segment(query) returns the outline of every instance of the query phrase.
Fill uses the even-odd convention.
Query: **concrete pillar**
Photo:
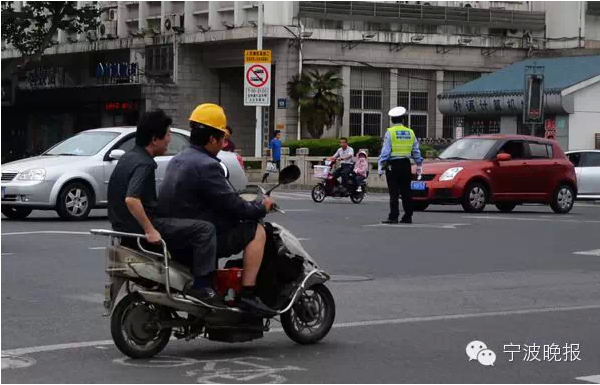
[[[501,117],[500,126],[500,133],[503,134],[517,134],[517,117],[515,116],[503,116]]]
[[[342,79],[344,86],[342,93],[343,98],[344,102],[344,109],[342,121],[342,128],[341,132],[342,136],[348,137],[350,133],[350,98],[351,76],[351,67],[347,66],[343,66],[341,70]]]
[[[173,13],[172,10],[172,1],[161,1],[161,19],[160,25],[161,23],[160,29],[163,34],[165,32],[164,28],[165,22],[165,17],[168,15]]]
[[[194,21],[194,14],[193,16],[194,8],[194,2],[192,1],[185,1],[184,4],[184,28],[186,33],[191,33],[196,31],[196,27]]]
[[[443,90],[444,82],[444,70],[438,70],[435,75],[436,75],[435,91],[436,99],[435,97],[436,102],[435,115],[435,136],[433,137],[439,138],[443,138],[443,116],[439,110],[439,100],[437,96],[443,93],[444,89]]]
[[[139,16],[138,25],[138,30],[147,29],[147,18],[149,15],[149,5],[147,1],[140,1],[138,7],[138,18]]]
[[[237,27],[241,26],[246,20],[246,13],[243,7],[244,6],[244,2],[240,1],[235,1],[234,4],[234,25]]]
[[[208,24],[212,31],[213,30],[217,30],[222,29],[223,25],[222,27],[220,17],[218,10],[219,6],[219,2],[217,1],[209,1],[209,9]]]
[[[390,86],[390,109],[394,108],[398,106],[398,69],[390,69],[390,80],[389,78]]]
[[[128,29],[126,21],[127,17],[127,7],[126,2],[122,1],[117,3],[117,34],[119,38],[126,38],[129,36]],[[81,36],[84,34],[80,35]]]

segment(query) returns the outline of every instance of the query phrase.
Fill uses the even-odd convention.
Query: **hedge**
[[[339,139],[335,138],[322,138],[320,139],[307,139],[292,141],[286,141],[283,145],[283,147],[290,147],[290,155],[295,155],[297,148],[309,148],[309,156],[331,156],[336,152],[339,147]],[[349,137],[348,142],[349,144],[357,153],[359,149],[369,149],[369,156],[378,156],[381,150],[382,144],[382,138],[370,136],[362,136],[358,137]]]
[[[286,141],[283,145],[283,147],[290,147],[290,155],[295,155],[297,149],[305,147],[309,149],[309,156],[330,156],[334,154],[339,147],[339,139],[335,138],[324,138],[320,139],[305,139],[298,141]],[[351,137],[348,139],[349,145],[355,150],[355,154],[360,149],[369,149],[369,157],[378,157],[381,151],[382,143],[382,138],[370,136],[362,136],[360,137]],[[423,157],[426,157],[428,151],[432,151],[434,157],[438,155],[440,151],[436,150],[432,145],[420,145],[420,149]]]

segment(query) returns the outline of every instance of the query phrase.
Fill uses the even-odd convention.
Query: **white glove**
[[[380,178],[384,173],[384,170],[380,167],[378,169],[378,174]]]
[[[423,170],[422,171],[422,166],[417,166],[416,170],[417,172],[418,179],[421,179],[422,172]]]

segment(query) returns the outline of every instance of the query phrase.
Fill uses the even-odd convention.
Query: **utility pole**
[[[255,142],[255,157],[262,157],[263,141],[263,125],[262,106],[256,106],[256,119]],[[257,36],[257,50],[263,50],[263,35],[264,13],[264,4],[262,1],[258,3],[258,13]]]

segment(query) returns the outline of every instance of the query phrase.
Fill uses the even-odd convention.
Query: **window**
[[[412,92],[411,94],[410,103],[410,107],[411,111],[422,111],[427,112],[428,108],[428,93],[426,92]]]
[[[117,146],[117,149],[122,150],[126,152],[131,150],[134,148],[135,144],[135,136],[131,136],[123,142]]]
[[[44,153],[44,155],[55,155],[78,156],[94,156],[119,135],[119,133],[103,131],[98,132],[87,132],[81,133],[65,140]]]
[[[536,159],[541,159],[539,158],[545,159],[550,157],[548,149],[548,145],[539,143],[530,142],[529,145],[531,158]]]
[[[189,146],[189,140],[185,136],[171,132],[171,140],[167,149],[165,155],[169,156],[174,155],[182,151]]]
[[[410,122],[409,126],[414,132],[417,138],[427,138],[427,115],[410,115]]]
[[[364,116],[364,121],[363,128],[364,126],[364,131],[363,135],[370,136],[380,136],[381,130],[381,113],[366,113],[362,116]]]
[[[453,132],[454,128],[453,125],[454,121],[452,116],[443,115],[443,138],[453,138]]]
[[[502,148],[499,152],[504,152],[511,155],[511,159],[526,159],[525,143],[518,141],[508,141]]]
[[[350,113],[350,136],[361,136],[362,126],[362,114],[360,113]]]
[[[165,74],[172,73],[174,64],[173,52],[173,48],[172,44],[167,46],[151,46],[146,48],[146,63],[145,72],[149,74]]]
[[[351,90],[350,93],[350,108],[353,109],[361,109],[362,107],[362,90]]]
[[[365,90],[364,92],[363,105],[363,109],[368,110],[382,110],[382,92],[373,90]]]
[[[574,154],[569,154],[568,157],[571,162],[574,166],[575,167],[580,167],[582,163],[581,162],[581,153],[572,153]]]
[[[583,162],[583,167],[600,167],[600,153],[594,152],[586,152],[582,154]]]

